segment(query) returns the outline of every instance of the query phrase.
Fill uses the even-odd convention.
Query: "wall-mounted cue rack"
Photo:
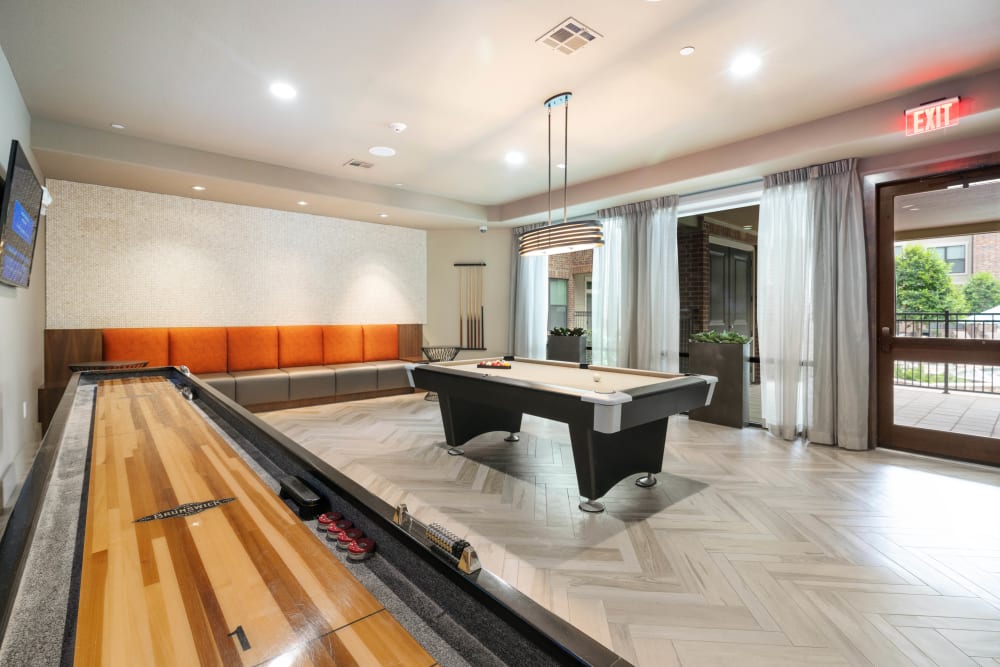
[[[465,349],[485,350],[484,331],[484,270],[486,266],[485,262],[455,263],[454,266],[459,269],[458,292],[459,318],[459,346]]]

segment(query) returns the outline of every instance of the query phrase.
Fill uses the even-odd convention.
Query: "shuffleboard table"
[[[0,664],[63,665],[513,665],[584,664],[620,667],[627,662],[484,570],[460,572],[453,557],[439,547],[449,545],[447,530],[430,529],[401,509],[391,507],[195,377],[176,367],[76,373],[70,382],[0,539]],[[340,512],[377,544],[373,557],[353,563],[317,530],[319,507]]]
[[[489,367],[493,359],[464,360],[407,366],[412,386],[438,393],[446,439],[455,454],[463,453],[459,446],[478,435],[493,431],[509,431],[509,440],[516,439],[524,413],[568,423],[580,495],[585,499],[578,507],[587,512],[600,512],[606,508],[598,500],[623,478],[636,473],[645,473],[635,483],[648,488],[656,483],[655,473],[661,471],[669,416],[694,408],[709,405],[717,378],[710,376],[676,374],[510,357],[504,357],[504,367]]]

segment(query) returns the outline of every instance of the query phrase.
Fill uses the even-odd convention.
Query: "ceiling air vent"
[[[569,17],[552,29],[540,37],[536,41],[565,54],[570,54],[582,48],[602,35],[572,17]]]
[[[346,162],[342,165],[345,166],[369,169],[375,165],[373,163],[358,159],[351,159]]]

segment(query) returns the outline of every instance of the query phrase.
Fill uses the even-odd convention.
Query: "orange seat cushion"
[[[227,332],[225,327],[187,327],[169,329],[169,353],[170,365],[178,366],[185,365],[193,374],[223,372],[227,371]]]
[[[380,325],[363,325],[364,335],[364,361],[389,360],[399,359],[398,336],[398,324],[382,324]]]
[[[124,329],[106,329],[102,330],[103,346],[103,360],[108,361],[143,360],[147,361],[149,367],[167,366],[169,361],[168,348],[168,328],[126,328]]]
[[[261,326],[257,327],[227,327],[228,361],[228,371],[238,371],[278,368],[278,328],[274,326]]]
[[[307,325],[303,326],[278,326],[278,357],[279,367],[283,368],[299,366],[314,366],[323,364],[323,333],[320,325]]]
[[[329,364],[355,363],[363,361],[363,330],[361,325],[328,325],[322,327],[323,339],[323,364]]]

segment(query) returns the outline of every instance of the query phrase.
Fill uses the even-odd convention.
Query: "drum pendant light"
[[[548,115],[548,221],[545,226],[525,232],[519,236],[519,255],[524,256],[550,255],[594,248],[604,245],[602,226],[599,221],[591,220],[569,222],[567,216],[568,172],[568,105],[573,93],[563,92],[549,98],[544,102]],[[564,154],[563,219],[562,223],[552,224],[552,109],[558,106],[564,106]]]

